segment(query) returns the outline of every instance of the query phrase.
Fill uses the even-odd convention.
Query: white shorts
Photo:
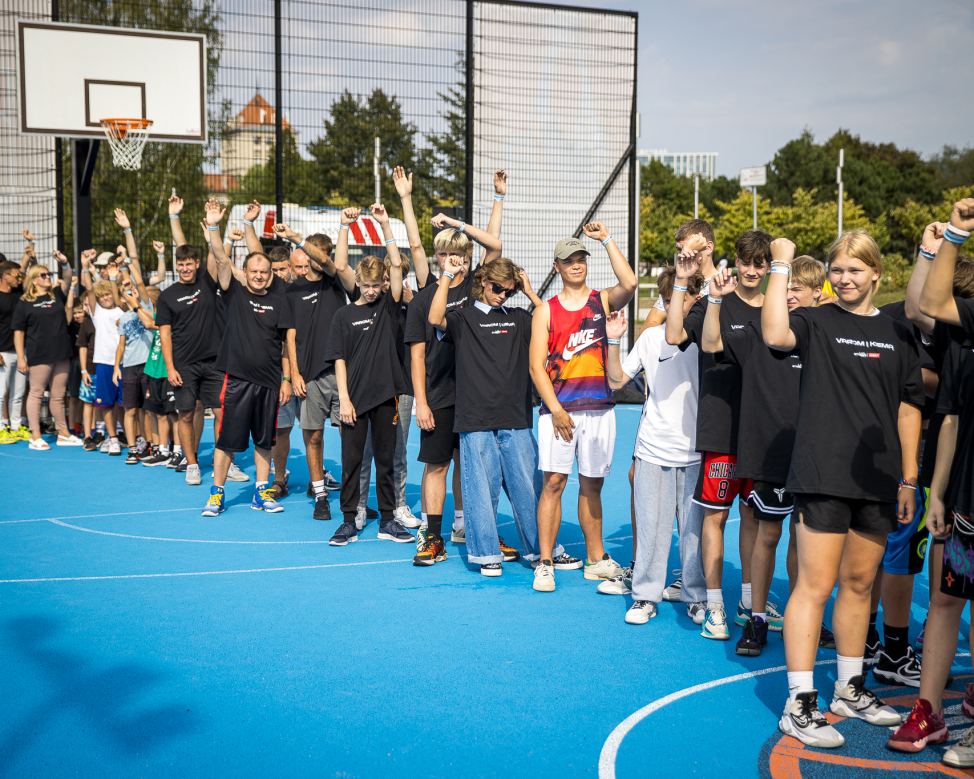
[[[575,424],[572,441],[567,442],[555,436],[552,415],[544,414],[539,416],[539,470],[550,473],[571,474],[574,462],[577,457],[579,474],[590,478],[601,478],[609,475],[616,436],[616,425],[614,408],[594,411],[568,411]]]

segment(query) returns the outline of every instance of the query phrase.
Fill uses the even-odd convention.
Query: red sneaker
[[[974,718],[974,683],[968,683],[966,686],[966,691],[964,700],[962,704],[962,713],[969,718]]]
[[[906,720],[895,732],[887,742],[887,746],[890,750],[914,753],[922,750],[929,744],[939,744],[945,742],[949,737],[949,732],[942,712],[938,714],[933,714],[931,704],[924,699],[918,699]]]

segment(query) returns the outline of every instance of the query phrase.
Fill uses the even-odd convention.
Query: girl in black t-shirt
[[[762,316],[763,339],[772,348],[799,352],[803,362],[798,424],[787,489],[794,494],[798,536],[798,577],[784,616],[784,635],[790,697],[779,723],[780,730],[812,746],[835,748],[845,740],[819,713],[813,673],[824,609],[837,582],[839,587],[832,619],[839,661],[831,712],[881,726],[899,725],[901,717],[864,687],[863,661],[872,583],[884,553],[887,533],[913,520],[918,470],[917,457],[924,395],[916,345],[908,328],[877,310],[871,303],[882,273],[882,262],[876,242],[863,230],[842,234],[829,250],[829,279],[839,299],[835,304],[798,310],[789,316],[786,297],[794,244],[782,238],[772,243],[772,263]]]

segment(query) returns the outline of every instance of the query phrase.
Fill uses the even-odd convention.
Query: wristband
[[[32,245],[36,243],[35,242],[34,240],[28,240],[28,243]]]
[[[397,239],[393,238],[385,241],[385,245],[395,244]]]
[[[686,292],[688,288],[686,287],[688,286],[681,286],[674,284],[673,289],[674,292],[678,291],[682,292]]]
[[[298,249],[303,249],[305,241],[303,240],[295,247]]]
[[[165,258],[165,254],[158,254],[156,258],[163,259]]]
[[[212,225],[207,225],[208,229],[211,231],[218,231],[219,229],[219,225],[211,226]]]
[[[179,215],[177,214],[170,214],[169,217],[171,219],[179,219]]]
[[[90,373],[86,370],[82,369],[81,373],[90,375]]]
[[[917,490],[917,485],[910,482],[904,478],[899,481],[898,489],[902,489],[904,488],[911,489],[915,491]]]
[[[494,201],[499,202],[503,201],[505,196],[503,195],[499,195],[495,194],[493,197]]]
[[[443,276],[452,279],[454,279],[456,275],[447,271],[443,271],[442,274]]]
[[[782,266],[772,266],[769,272],[773,274],[790,275],[790,268]]]
[[[351,226],[347,225],[340,225],[340,229],[343,230],[349,230]]]
[[[465,222],[461,221],[460,226],[458,229],[459,232],[464,233],[465,231],[466,226]]]
[[[283,376],[283,381],[290,382],[291,380],[291,378],[287,376]]]
[[[600,243],[603,247],[607,245],[607,243],[613,240],[613,238],[610,234],[610,236],[605,239],[605,240]]]
[[[248,221],[245,219],[244,218],[243,223],[246,225],[250,226],[254,226],[254,222],[252,221]]]
[[[123,234],[128,234],[132,232],[132,229],[130,228],[123,230]]]
[[[609,338],[606,342],[610,345],[618,345],[621,343],[621,339],[613,339]]]
[[[931,260],[935,259],[935,253],[931,252],[922,245],[919,250],[919,255],[927,259]]]
[[[948,224],[944,232],[944,238],[955,244],[963,244],[971,234],[969,231],[965,231],[950,224]]]
[[[709,303],[714,305],[718,305],[722,304],[722,298],[715,298],[708,294],[708,301]]]

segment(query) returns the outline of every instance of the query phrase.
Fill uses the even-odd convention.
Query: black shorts
[[[222,407],[222,417],[217,443],[218,448],[227,452],[242,452],[248,450],[251,436],[256,449],[270,450],[276,442],[276,425],[279,401],[279,389],[272,389],[243,380],[225,375],[220,399]]]
[[[897,504],[860,499],[853,499],[817,494],[794,494],[796,519],[808,527],[822,532],[846,534],[851,529],[870,534],[887,535],[896,530],[899,525],[896,514]]]
[[[144,375],[144,364],[133,366],[124,366],[122,369],[122,404],[125,409],[142,408],[144,399],[144,392],[142,388],[142,379]]]
[[[174,389],[177,410],[183,412],[195,410],[197,401],[201,399],[205,407],[215,408],[220,406],[220,396],[225,374],[215,368],[215,360],[197,362],[187,366],[177,369],[182,379],[182,385]]]
[[[143,408],[147,411],[159,415],[165,415],[174,413],[176,409],[175,394],[167,378],[153,378],[143,373],[142,379],[143,401]]]
[[[434,431],[420,430],[421,440],[418,461],[427,464],[441,464],[450,462],[453,458],[454,450],[459,450],[459,434],[454,432],[455,406],[432,410],[434,421]]]
[[[943,544],[943,562],[940,585],[940,592],[960,599],[974,600],[974,547],[974,529],[968,516],[951,511],[953,529],[951,535]]]
[[[750,494],[746,503],[753,508],[754,519],[764,521],[783,521],[794,509],[794,496],[785,490],[785,485],[776,483],[755,480]]]

